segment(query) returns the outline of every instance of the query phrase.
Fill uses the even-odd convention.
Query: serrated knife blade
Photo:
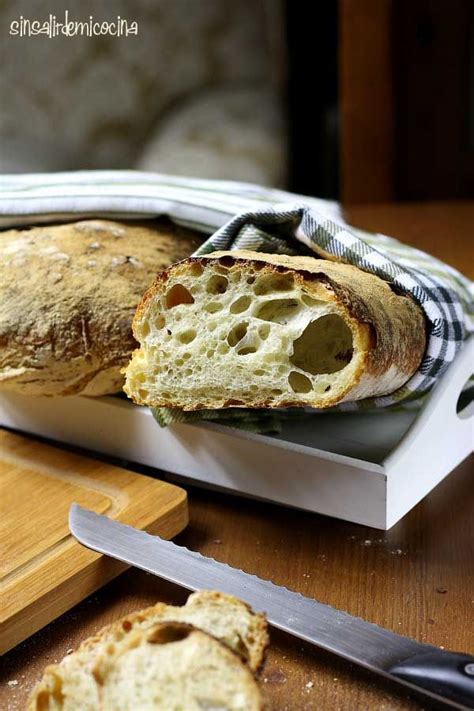
[[[73,504],[69,514],[69,525],[72,535],[82,544],[89,548],[156,575],[190,590],[215,589],[238,597],[250,604],[254,610],[265,612],[269,623],[275,627],[336,654],[352,662],[447,704],[453,708],[474,709],[474,656],[442,651],[433,646],[421,643],[274,584],[161,538],[133,528]]]

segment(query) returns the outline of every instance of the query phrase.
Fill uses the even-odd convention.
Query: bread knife
[[[247,602],[256,611],[265,612],[271,625],[292,635],[338,655],[356,664],[456,709],[474,709],[474,657],[466,654],[445,651],[431,645],[421,643],[274,584],[161,538],[133,528],[73,504],[69,513],[69,525],[72,535],[86,547],[156,575],[190,590],[212,589],[231,594]]]

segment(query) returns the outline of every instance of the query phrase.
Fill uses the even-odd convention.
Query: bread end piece
[[[125,369],[125,391],[137,404],[191,410],[233,407],[266,408],[297,407],[328,408],[340,402],[389,394],[403,385],[415,372],[423,356],[426,338],[423,312],[411,298],[394,292],[388,283],[355,267],[308,257],[293,257],[242,251],[214,253],[205,257],[188,259],[161,272],[140,303],[133,322],[134,335],[140,346]]]

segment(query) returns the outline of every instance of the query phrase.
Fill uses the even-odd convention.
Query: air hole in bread
[[[253,346],[249,346],[237,350],[237,354],[242,356],[250,354],[257,352],[257,348]]]
[[[251,297],[246,295],[242,296],[232,303],[230,307],[230,313],[235,314],[241,313],[247,310],[251,302]]]
[[[302,308],[300,303],[295,299],[275,299],[267,301],[257,308],[254,314],[256,318],[267,321],[285,324]]]
[[[53,673],[53,686],[51,694],[56,703],[62,708],[64,700],[63,688],[62,683],[62,679],[58,675]]]
[[[194,303],[194,299],[192,295],[189,290],[184,287],[183,285],[178,283],[174,285],[167,291],[165,300],[166,308],[170,309],[182,304],[190,304]]]
[[[122,623],[122,628],[125,632],[129,632],[131,630],[132,626],[132,625],[131,621],[126,619]]]
[[[310,379],[306,376],[296,371],[291,371],[288,377],[288,382],[290,386],[295,393],[309,393],[312,389],[312,383]]]
[[[209,313],[214,313],[219,311],[222,310],[223,306],[221,303],[215,302],[210,302],[204,306],[204,310],[208,312]]]
[[[313,375],[333,373],[343,369],[351,360],[353,352],[352,332],[341,317],[336,314],[327,314],[308,324],[299,338],[294,341],[293,348],[293,353],[290,357],[290,362],[302,370]]]
[[[103,686],[104,682],[104,678],[102,670],[96,667],[94,667],[91,671],[91,673],[95,681],[98,686]]]
[[[233,258],[229,256],[224,256],[219,258],[218,263],[221,267],[225,267],[229,268],[229,267],[233,266],[234,262]],[[214,267],[214,269],[218,269],[220,267]]]
[[[302,294],[301,297],[302,302],[306,305],[311,307],[320,305],[324,305],[327,303],[323,301],[312,297],[307,294]]]
[[[48,691],[44,690],[37,695],[35,711],[48,711],[50,707],[50,695]]]
[[[207,282],[206,289],[207,293],[214,294],[223,294],[227,290],[229,282],[227,278],[221,275],[215,274],[209,278]]]
[[[248,661],[249,657],[249,652],[247,647],[245,643],[240,634],[237,634],[237,638],[236,649],[237,651],[242,657]]]
[[[191,626],[184,623],[175,623],[172,622],[160,624],[153,628],[147,638],[147,641],[152,644],[167,644],[181,641],[187,638],[193,630]]]
[[[232,328],[227,337],[227,341],[229,345],[233,347],[244,338],[247,333],[248,323],[244,322],[238,324]]]
[[[156,318],[154,321],[154,327],[155,325],[156,329],[160,329],[164,327],[165,325],[165,320],[164,316],[160,315],[156,317]]]
[[[145,338],[149,335],[150,331],[150,326],[147,322],[143,322],[141,326],[141,334],[143,338]]]
[[[181,332],[177,337],[180,342],[184,344],[188,344],[192,342],[196,337],[196,331],[193,329],[188,329],[188,330]]]
[[[213,271],[218,274],[224,275],[228,274],[228,268],[219,264],[213,264]]]
[[[261,376],[265,375],[265,370],[261,369],[257,369],[253,371],[254,375]]]
[[[189,270],[192,275],[192,276],[196,277],[201,276],[203,272],[203,268],[201,264],[198,262],[193,262],[190,267]]]
[[[267,323],[258,327],[258,335],[262,340],[266,340],[268,338],[270,331],[270,327]]]
[[[274,275],[265,275],[259,277],[254,287],[254,293],[257,295],[263,295],[278,291],[291,291],[294,287],[294,279],[292,275],[288,274],[276,274]]]

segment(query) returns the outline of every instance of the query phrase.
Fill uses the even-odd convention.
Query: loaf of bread
[[[26,711],[119,711],[145,709],[152,711],[219,709],[244,711],[263,708],[255,674],[263,665],[268,643],[267,623],[263,615],[254,613],[246,604],[231,596],[212,591],[201,591],[190,596],[184,607],[169,606],[161,603],[128,616],[104,629],[81,645],[76,652],[66,656],[59,664],[49,666],[30,696]]]
[[[132,318],[140,299],[158,271],[191,254],[203,239],[197,233],[177,227],[167,220],[139,223],[112,222],[107,220],[86,220],[74,223],[0,232],[0,389],[35,395],[66,395],[81,394],[94,396],[120,391],[124,380],[120,372],[136,345],[131,332]]]
[[[303,407],[327,408],[341,402],[388,394],[402,386],[416,371],[425,350],[425,322],[422,310],[411,298],[394,291],[388,283],[353,266],[307,257],[281,256],[244,251],[214,253],[205,257],[188,259],[163,271],[142,299],[133,322],[134,335],[140,344],[126,370],[125,392],[137,403],[157,407],[162,406],[190,410],[235,407],[262,408]]]

